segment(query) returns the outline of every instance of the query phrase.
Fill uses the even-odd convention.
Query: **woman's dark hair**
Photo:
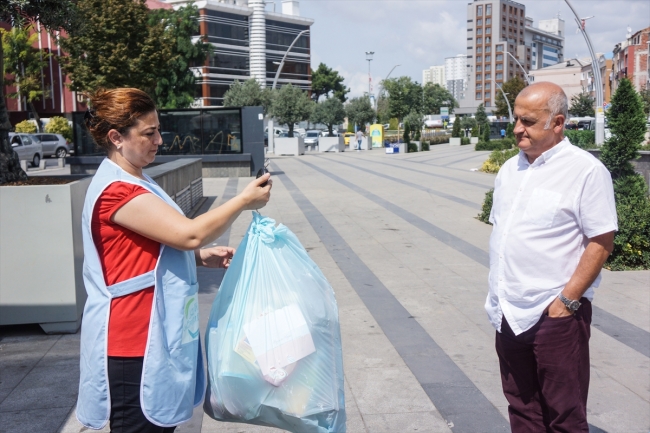
[[[125,135],[141,116],[156,110],[155,102],[147,93],[135,88],[118,88],[108,90],[100,89],[89,95],[91,106],[84,117],[85,124],[97,145],[107,151],[112,147],[107,135],[110,130],[114,129]]]

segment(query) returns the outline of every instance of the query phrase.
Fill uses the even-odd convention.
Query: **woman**
[[[143,168],[152,162],[162,141],[155,104],[147,94],[137,89],[122,88],[97,92],[90,98],[93,109],[86,114],[86,125],[98,145],[107,151],[108,156],[99,167],[87,191],[82,220],[84,247],[84,280],[88,296],[84,311],[81,338],[80,386],[76,417],[86,426],[99,430],[110,420],[111,432],[173,432],[177,425],[191,418],[194,405],[200,404],[205,388],[198,324],[198,308],[196,266],[226,267],[235,250],[224,247],[202,248],[223,234],[243,210],[260,209],[269,201],[271,185],[261,186],[271,175],[266,174],[252,182],[237,196],[219,207],[193,219],[188,219],[165,192],[150,178],[143,173]]]

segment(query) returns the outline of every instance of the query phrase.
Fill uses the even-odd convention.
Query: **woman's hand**
[[[270,174],[266,172],[266,174],[250,182],[239,195],[245,206],[245,210],[255,210],[264,207],[270,199],[270,191],[272,187],[272,182],[270,179]],[[267,181],[269,181],[267,185],[263,187],[260,186]]]
[[[234,248],[218,246],[219,247],[214,247],[195,250],[196,265],[211,268],[228,268],[231,260],[234,255],[236,250]]]

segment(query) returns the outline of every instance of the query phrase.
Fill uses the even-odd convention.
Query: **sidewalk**
[[[283,223],[294,231],[334,288],[339,306],[344,360],[348,432],[443,432],[492,433],[508,431],[506,400],[502,394],[492,328],[483,309],[487,288],[487,250],[491,227],[475,219],[486,191],[492,186],[494,176],[469,170],[480,167],[488,152],[476,152],[470,147],[435,146],[431,152],[388,156],[379,150],[271,159],[274,185],[270,204],[261,212]],[[592,432],[648,432],[650,428],[650,271],[617,273],[604,271],[601,286],[596,292],[591,344],[591,379],[588,417]],[[78,335],[45,336],[36,328],[0,329],[0,432],[85,432],[73,416],[78,376]],[[179,427],[176,432],[274,432],[278,429],[216,422],[204,415],[199,407],[192,421]],[[249,178],[204,179],[204,194],[211,197],[204,207],[217,206],[245,187]],[[199,277],[202,327],[203,331],[223,272],[201,270]],[[237,247],[251,219],[245,213],[216,243]]]

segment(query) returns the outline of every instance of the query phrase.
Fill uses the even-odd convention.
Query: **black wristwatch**
[[[580,301],[567,299],[561,292],[558,296],[558,297],[568,310],[573,314],[578,310],[581,305]]]

